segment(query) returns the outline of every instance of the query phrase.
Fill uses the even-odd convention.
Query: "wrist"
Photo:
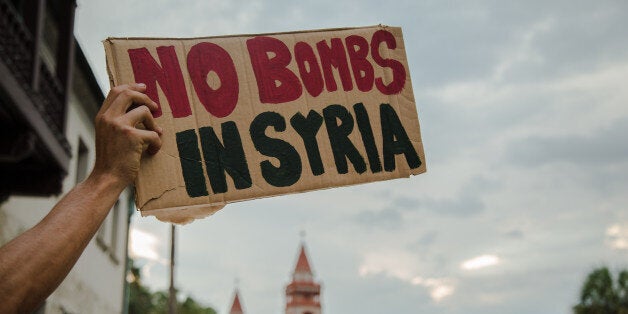
[[[100,191],[104,191],[111,192],[118,194],[122,192],[129,184],[129,183],[115,175],[105,172],[101,172],[94,169],[83,183],[87,185],[92,189]]]

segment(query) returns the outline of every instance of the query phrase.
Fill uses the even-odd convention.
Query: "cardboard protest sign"
[[[164,128],[163,147],[157,155],[143,157],[139,176],[136,181],[136,203],[143,215],[157,215],[161,219],[181,221],[210,213],[230,202],[406,177],[427,171],[415,103],[401,28],[381,26],[255,35],[227,36],[183,39],[169,38],[110,38],[104,41],[108,71],[112,85],[136,82],[147,84],[146,94],[161,107],[153,114],[158,124]]]

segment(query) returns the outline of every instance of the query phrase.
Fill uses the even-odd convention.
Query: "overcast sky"
[[[189,37],[384,24],[402,27],[421,127],[428,172],[412,178],[231,204],[213,216],[178,228],[177,286],[183,292],[227,314],[237,277],[246,313],[284,313],[283,291],[296,261],[301,230],[305,230],[307,247],[316,278],[322,282],[323,313],[568,313],[577,300],[581,284],[590,270],[604,264],[615,270],[628,267],[628,41],[628,2],[624,1],[317,1],[90,1],[78,1],[76,34],[104,90],[108,91],[102,40],[109,36]],[[145,280],[155,289],[166,289],[169,226],[154,219],[133,217],[134,238],[145,242],[133,250],[144,268]]]

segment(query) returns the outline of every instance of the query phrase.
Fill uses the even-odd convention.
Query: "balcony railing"
[[[70,155],[70,147],[64,135],[65,115],[66,106],[62,88],[58,79],[51,72],[46,64],[41,61],[39,69],[39,79],[37,83],[38,89],[34,90],[33,83],[34,45],[32,36],[28,30],[23,20],[10,2],[6,0],[0,0],[0,59],[10,70],[48,126],[61,146]]]

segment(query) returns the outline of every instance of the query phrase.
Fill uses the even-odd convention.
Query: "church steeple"
[[[301,245],[300,251],[296,266],[295,265],[295,270],[293,274],[293,280],[302,281],[313,281],[313,275],[309,263],[305,250],[305,246]]]
[[[321,314],[320,295],[321,285],[314,281],[313,274],[309,263],[304,244],[302,243],[300,247],[300,250],[295,269],[292,275],[292,281],[286,288],[286,314]]]
[[[237,288],[235,290],[233,303],[230,311],[229,314],[244,314],[241,303],[240,302],[239,296],[239,292]]]

